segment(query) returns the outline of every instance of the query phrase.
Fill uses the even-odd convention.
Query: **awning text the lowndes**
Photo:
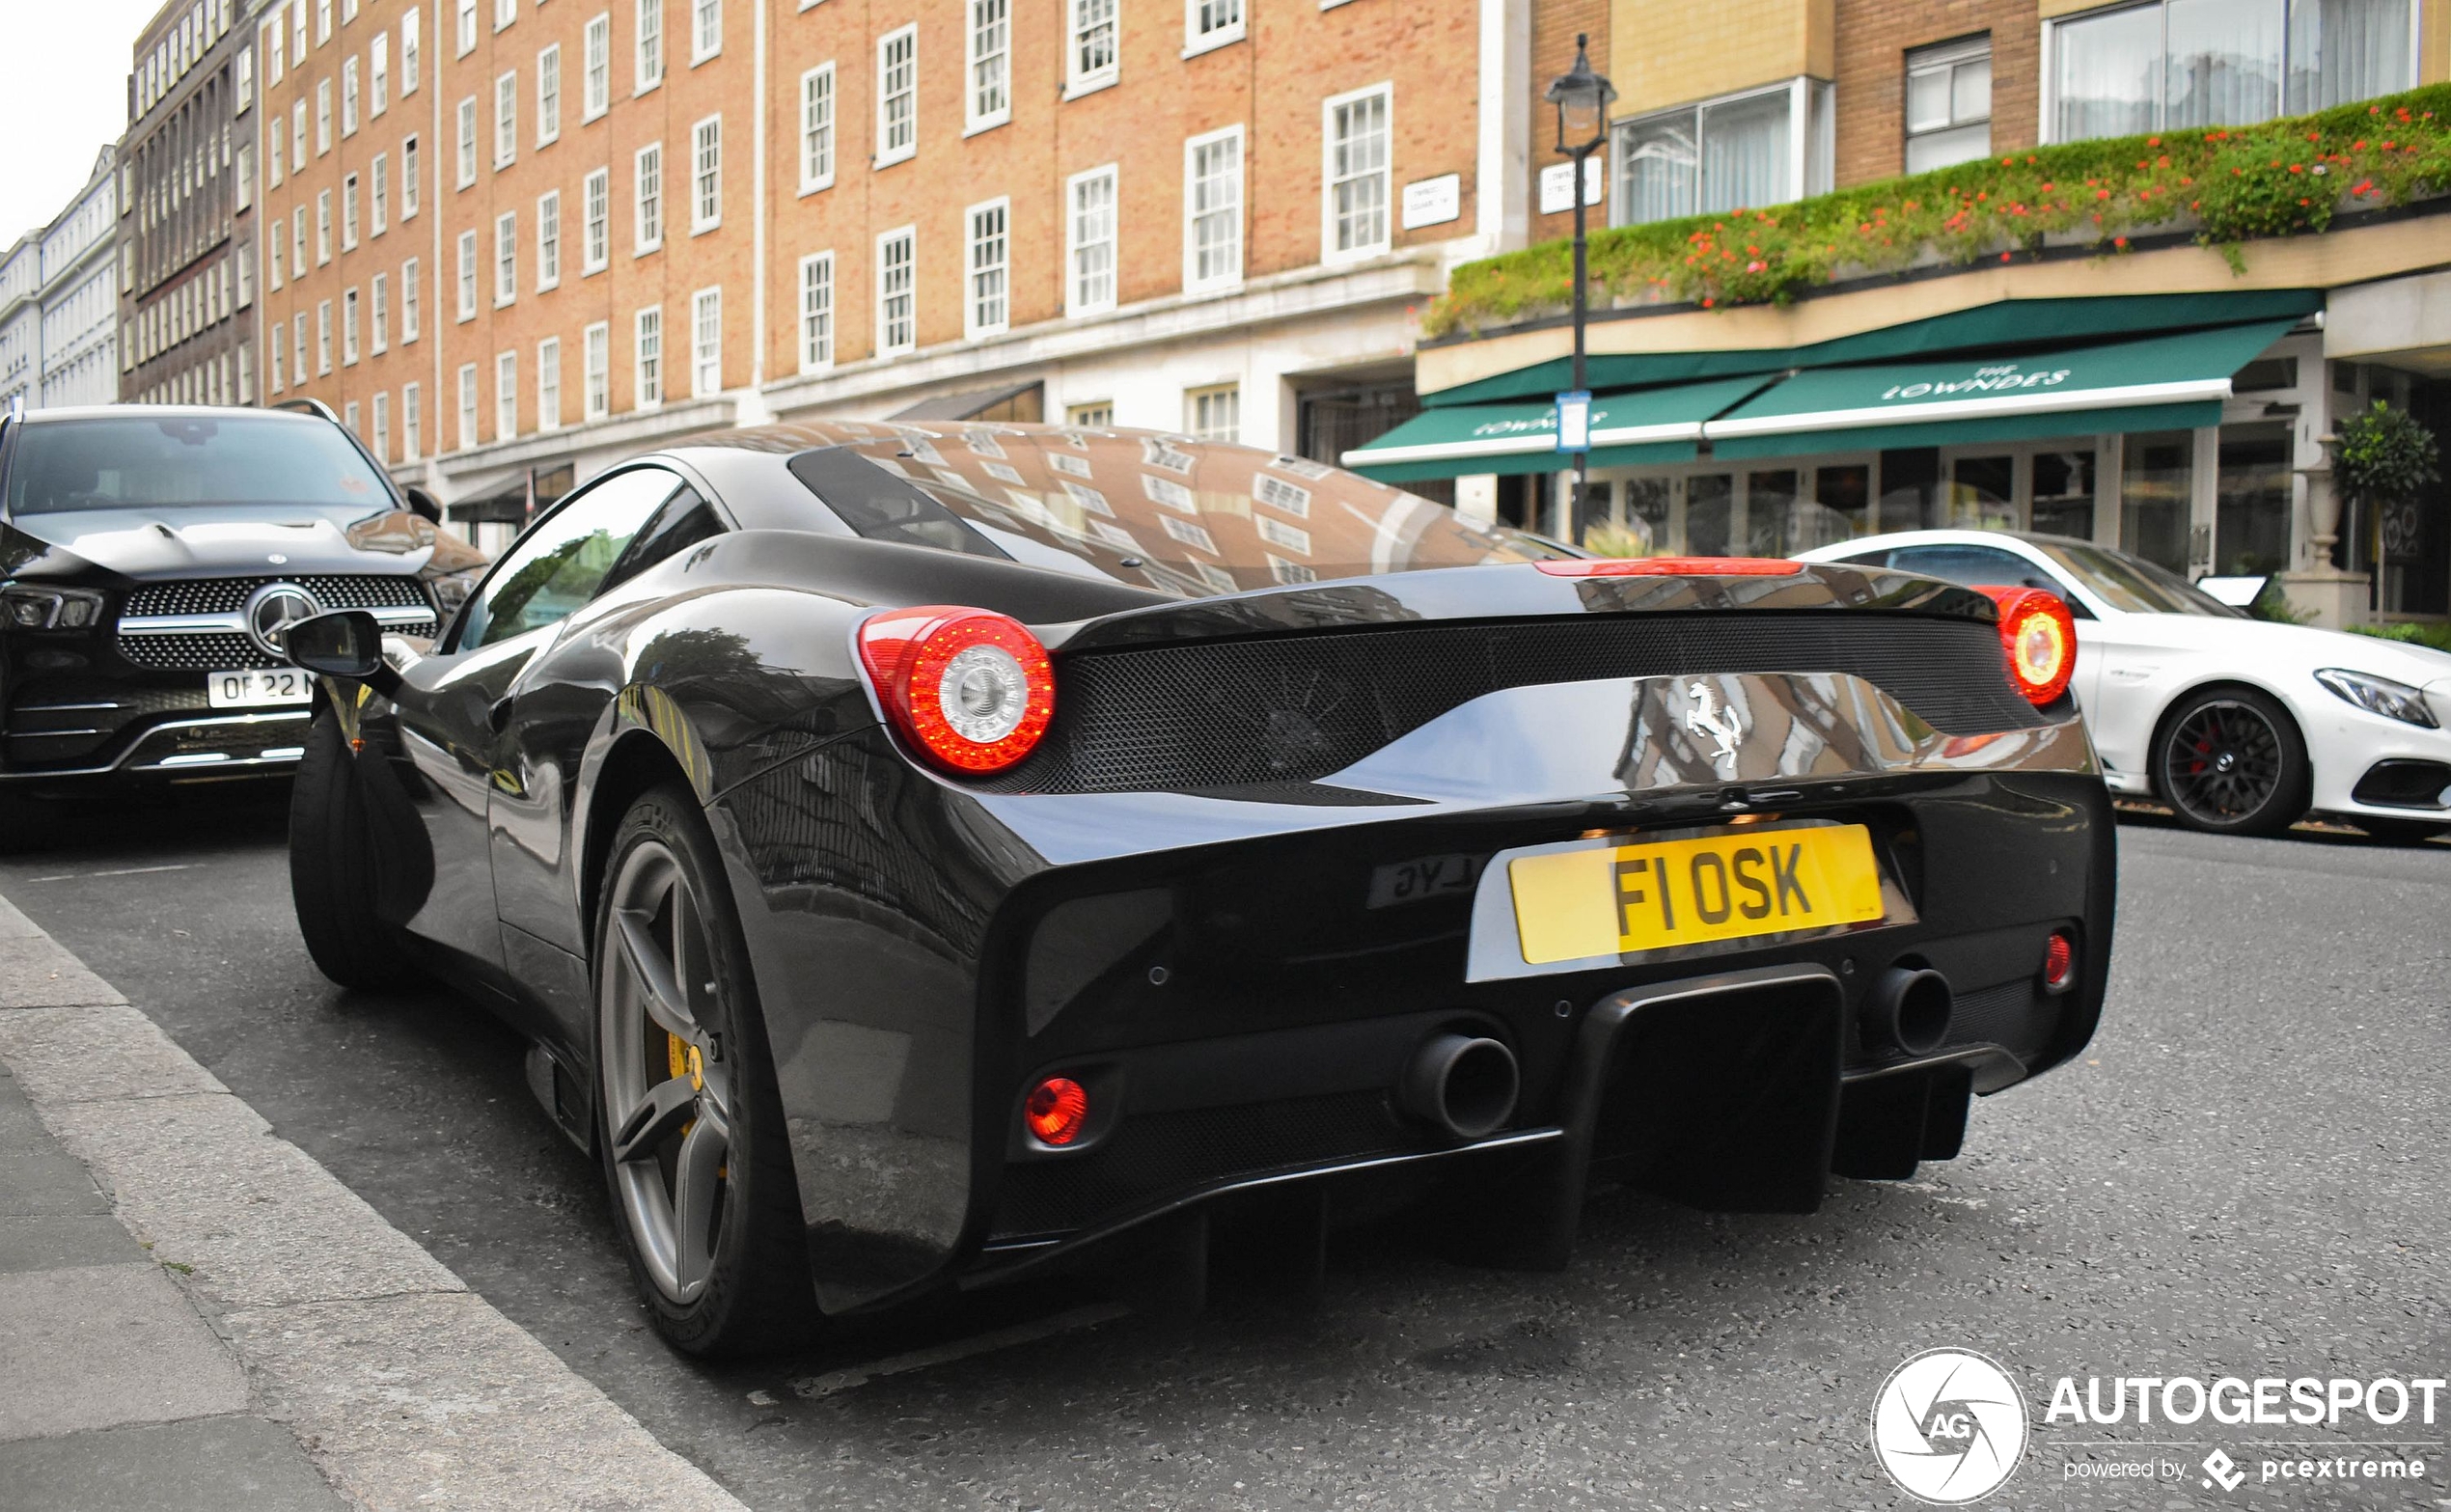
[[[1391,482],[1479,474],[1548,472],[1571,466],[1571,457],[1556,452],[1556,415],[1553,401],[1453,407],[1425,411],[1367,445],[1342,454],[1343,465],[1378,481]],[[1706,421],[1760,390],[1768,379],[1756,376],[1603,396],[1591,402],[1589,466],[1600,467],[1681,462],[1694,459]]]

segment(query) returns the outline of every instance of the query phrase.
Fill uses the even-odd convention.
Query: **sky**
[[[136,35],[164,0],[0,0],[0,251],[55,217],[84,184],[99,149],[126,128],[126,85]]]

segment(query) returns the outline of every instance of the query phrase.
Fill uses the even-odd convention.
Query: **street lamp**
[[[1544,97],[1556,108],[1556,151],[1572,159],[1574,219],[1571,390],[1558,396],[1558,440],[1574,456],[1574,481],[1564,527],[1568,540],[1581,541],[1582,513],[1587,478],[1589,395],[1585,370],[1586,272],[1585,161],[1605,142],[1608,107],[1617,94],[1608,79],[1592,71],[1587,55],[1587,35],[1577,35],[1577,55],[1571,69],[1550,82]],[[1569,406],[1578,411],[1570,426]]]

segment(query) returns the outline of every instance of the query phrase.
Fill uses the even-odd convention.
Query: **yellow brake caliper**
[[[669,1073],[673,1078],[689,1077],[695,1090],[703,1090],[702,1057],[697,1049],[668,1032],[667,1049]],[[718,1180],[728,1177],[728,1160],[717,1171]],[[696,1122],[693,1118],[682,1125],[681,1133],[685,1137]]]

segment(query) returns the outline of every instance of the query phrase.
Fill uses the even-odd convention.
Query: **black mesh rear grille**
[[[991,1231],[999,1237],[1066,1231],[1161,1196],[1239,1176],[1333,1160],[1403,1150],[1416,1142],[1389,1112],[1383,1092],[1358,1091],[1284,1101],[1145,1114],[1129,1118],[1101,1148],[1078,1157],[1014,1165],[1006,1168]]]
[[[2044,718],[2009,687],[1996,627],[1975,621],[1863,613],[1751,615],[1667,614],[1506,622],[1466,622],[1081,653],[1060,658],[1059,717],[1039,754],[996,786],[1026,791],[1122,791],[1306,782],[1334,773],[1473,699],[1511,687],[1614,677],[1745,673],[1848,673],[1872,682],[1942,732],[1977,733],[2032,727]]]

